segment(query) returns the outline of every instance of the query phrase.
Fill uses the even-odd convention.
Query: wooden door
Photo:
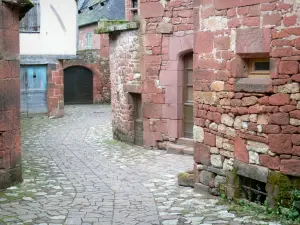
[[[141,95],[139,94],[133,94],[132,97],[133,97],[134,111],[134,144],[141,146],[143,146],[143,123],[142,108],[142,104]]]
[[[193,53],[188,53],[184,58],[184,73],[183,94],[183,133],[184,137],[189,138],[193,138],[193,124],[194,126],[193,117]]]

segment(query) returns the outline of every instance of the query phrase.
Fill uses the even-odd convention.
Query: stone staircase
[[[166,149],[167,149],[167,153],[172,154],[180,154],[189,155],[193,156],[194,154],[194,141],[193,139],[185,138],[179,138],[175,143],[171,142],[168,143]]]

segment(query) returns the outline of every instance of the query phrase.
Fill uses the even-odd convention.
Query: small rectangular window
[[[87,45],[86,43],[87,47],[87,48],[91,48],[92,46],[92,34],[91,33],[87,33],[86,36],[86,41]]]
[[[249,62],[249,77],[258,78],[266,78],[270,77],[270,59],[266,58],[259,58],[257,59],[250,59]]]

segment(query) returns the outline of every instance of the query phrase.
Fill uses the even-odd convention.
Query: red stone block
[[[253,16],[251,17],[256,16],[260,16],[261,14],[261,5],[259,4],[252,6],[249,7],[249,15],[247,16]]]
[[[151,98],[152,103],[157,104],[163,104],[165,101],[165,95],[163,94],[153,94],[152,93]]]
[[[294,42],[294,41],[282,39],[276,39],[272,41],[272,46],[280,47],[287,46],[293,46]]]
[[[276,3],[264,3],[266,4],[261,4],[261,11],[274,11],[276,8]]]
[[[275,170],[279,170],[280,164],[280,158],[278,156],[274,157],[273,157],[266,155],[261,154],[260,156],[259,154],[259,158],[260,164],[261,165],[270,169]]]
[[[213,70],[201,69],[196,69],[194,70],[193,79],[195,80],[208,81],[212,81],[216,79],[216,75]]]
[[[182,111],[183,113],[182,104],[163,104],[162,107],[162,118],[169,119],[171,119],[178,120],[183,118]]]
[[[270,105],[275,105],[279,106],[282,105],[286,105],[290,103],[290,96],[287,94],[275,94],[269,97],[269,101]]]
[[[210,159],[210,147],[206,145],[196,142],[195,141],[194,148],[194,161],[197,163],[204,164],[202,165],[207,165],[209,166],[211,164]]]
[[[239,7],[237,10],[238,14],[244,16],[248,14],[249,12],[249,7],[247,6],[245,7]]]
[[[294,105],[284,105],[286,106],[281,106],[279,109],[280,112],[288,112],[292,111],[296,109],[296,106]]]
[[[288,160],[281,160],[280,167],[280,172],[284,174],[299,177],[300,175],[300,160],[294,159],[290,159]]]
[[[140,14],[142,18],[146,18],[163,17],[164,12],[164,8],[162,3],[160,2],[141,2],[140,5]]]
[[[296,61],[282,61],[281,63],[280,61],[279,68],[279,73],[286,74],[297,74],[299,70],[299,63]]]
[[[267,96],[265,96],[263,97],[259,99],[258,98],[258,103],[262,105],[269,105],[269,97]]]
[[[0,79],[4,78],[19,78],[20,74],[20,65],[18,60],[9,60],[11,61],[4,60],[0,60]]]
[[[277,48],[273,48],[271,52],[271,56],[276,58],[277,57],[285,57],[292,56],[292,47],[279,47]]]
[[[292,154],[292,135],[288,134],[270,134],[269,136],[268,134],[269,140],[270,150],[275,153],[280,154]]]
[[[239,29],[237,30],[236,41],[236,53],[240,54],[245,53],[269,53],[270,49],[271,38],[271,34],[270,29],[264,28],[248,28],[246,29]]]
[[[297,16],[295,15],[291,15],[293,16],[286,16],[283,18],[283,22],[284,26],[288,27],[296,25],[297,21]]]
[[[281,126],[282,130],[282,133],[285,134],[293,134],[298,132],[299,128],[291,125],[286,125],[288,126]]]
[[[216,145],[216,136],[217,135],[206,132],[204,132],[204,144],[209,145],[207,146],[215,147]]]
[[[194,35],[196,36],[194,44],[194,52],[197,53],[211,53],[213,49],[213,34],[209,31],[205,32],[198,32]]]
[[[235,159],[239,160],[240,161],[245,163],[249,163],[249,153],[246,148],[245,142],[242,138],[238,137],[234,140],[234,153]]]
[[[294,152],[292,154],[296,156],[300,156],[300,146],[295,146],[294,144],[292,151]]]
[[[281,23],[282,18],[281,14],[277,13],[275,13],[273,14],[264,15],[263,17],[263,21],[262,19],[263,26],[270,25],[275,25],[279,26]]]
[[[290,118],[288,113],[274,113],[270,115],[270,124],[286,125],[290,124],[289,123]]]
[[[276,125],[264,125],[263,128],[263,132],[267,134],[279,134],[281,131],[280,126]]]
[[[261,3],[273,2],[275,0],[232,0],[228,1],[220,0],[215,0],[215,5],[216,9],[220,10],[222,9],[226,9],[236,7],[251,5],[253,5]]]
[[[300,110],[296,110],[291,112],[290,113],[290,117],[292,118],[299,119],[300,121]]]
[[[299,146],[300,144],[300,134],[292,134],[292,143],[295,145]]]
[[[291,8],[293,6],[291,4],[280,2],[278,2],[277,7],[278,10],[287,10]]]
[[[293,81],[300,82],[300,74],[296,74],[298,75],[293,75],[291,78]]]
[[[160,104],[152,104],[146,103],[144,104],[143,105],[143,116],[146,118],[161,118],[162,114],[162,105]]]
[[[246,17],[242,20],[242,24],[245,26],[252,27],[256,27],[260,25],[260,17]]]
[[[237,28],[241,26],[242,24],[241,25],[241,20],[238,18],[234,18],[230,20],[228,20],[228,27],[231,28]]]
[[[230,47],[230,38],[228,37],[215,37],[214,40],[214,47],[218,49],[219,50],[228,50]]]

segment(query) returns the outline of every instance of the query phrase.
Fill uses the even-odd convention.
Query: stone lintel
[[[94,30],[95,35],[96,34],[100,34],[117,32],[129,30],[134,30],[139,29],[140,25],[139,22],[134,22],[122,20],[112,20],[108,21],[99,21],[98,24],[98,28]]]
[[[237,92],[241,92],[241,91],[245,92],[258,93],[262,93],[271,92],[272,90],[271,85],[272,87],[272,83],[271,79],[265,78],[240,78],[242,79],[237,79],[237,80],[234,86],[234,90]]]
[[[142,89],[140,84],[124,84],[124,90],[125,92],[134,93],[138,93],[138,94],[142,93]]]
[[[269,171],[267,168],[255,165],[252,165],[235,160],[234,162],[234,166],[237,170],[237,174],[241,176],[247,177],[252,179],[257,180],[262,182],[267,183]]]

